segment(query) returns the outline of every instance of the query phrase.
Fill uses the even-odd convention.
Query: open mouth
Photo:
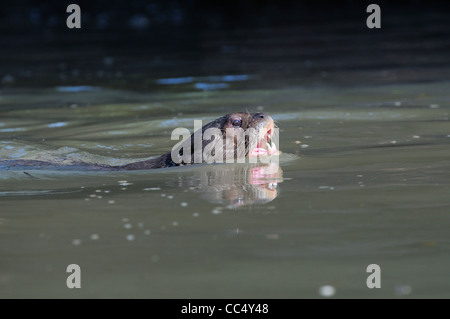
[[[275,154],[278,150],[275,144],[272,140],[273,134],[273,125],[270,125],[266,132],[263,136],[257,143],[256,147],[252,149],[249,153],[250,156],[260,156],[271,155]]]

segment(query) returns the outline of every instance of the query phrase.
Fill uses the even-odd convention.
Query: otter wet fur
[[[231,159],[237,159],[241,157],[247,157],[265,155],[271,155],[278,152],[275,144],[271,142],[274,131],[274,122],[271,116],[265,113],[259,113],[238,112],[228,114],[218,118],[203,126],[201,130],[201,146],[200,150],[195,150],[196,143],[195,138],[199,136],[199,132],[194,132],[190,138],[180,143],[181,148],[176,151],[177,158],[173,158],[173,151],[168,152],[158,158],[136,162],[119,166],[114,166],[75,161],[69,164],[61,164],[36,160],[0,160],[0,169],[50,169],[61,170],[65,169],[96,170],[141,170],[172,167],[188,165],[200,163],[211,163],[218,158],[224,161]],[[208,139],[204,139],[203,135],[209,129],[216,129],[217,134]],[[189,154],[182,154],[186,148],[192,150]],[[245,133],[244,137],[238,138],[241,132]],[[212,150],[210,153],[204,151],[205,149]]]

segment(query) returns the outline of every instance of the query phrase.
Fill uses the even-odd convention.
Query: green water
[[[175,142],[170,140],[171,130],[182,125],[192,129],[194,119],[208,121],[226,113],[240,110],[263,111],[272,115],[281,131],[279,146],[283,153],[275,175],[259,184],[247,179],[252,167],[244,165],[220,165],[127,172],[100,172],[33,170],[0,170],[0,297],[7,297],[275,298],[320,297],[319,287],[333,285],[336,297],[448,297],[450,286],[448,271],[450,265],[449,244],[450,99],[448,82],[426,83],[347,88],[317,87],[294,87],[270,90],[220,90],[193,92],[140,93],[104,89],[92,92],[59,92],[55,89],[4,90],[1,96],[0,159],[78,160],[109,164],[122,164],[159,155],[171,149]],[[75,263],[81,267],[82,289],[68,289],[66,267]],[[368,289],[366,266],[377,263],[381,268],[381,289]],[[118,97],[133,102],[117,103]]]
[[[367,29],[365,5],[350,15],[318,6],[315,11],[293,12],[278,26],[267,24],[237,26],[232,22],[225,28],[154,27],[140,32],[123,29],[96,32],[87,25],[80,30],[37,29],[21,34],[2,29],[0,52],[0,160],[29,159],[66,164],[75,161],[117,165],[143,160],[168,152],[176,142],[169,139],[175,127],[193,128],[195,119],[206,123],[227,113],[241,111],[268,112],[280,129],[279,149],[283,152],[278,167],[242,164],[197,166],[132,172],[34,169],[10,170],[0,165],[0,297],[184,298],[322,298],[324,285],[339,298],[450,298],[450,124],[450,25],[447,11],[427,5],[420,9],[406,5],[392,11],[385,3],[382,7],[382,29]],[[66,282],[70,263],[81,267],[81,289],[68,289]],[[381,267],[381,289],[369,289],[366,283],[370,263]]]

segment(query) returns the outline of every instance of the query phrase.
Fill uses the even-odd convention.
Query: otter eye
[[[242,125],[242,121],[239,119],[234,119],[232,122],[233,126],[240,127]]]

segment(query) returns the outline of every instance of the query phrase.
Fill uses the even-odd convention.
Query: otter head
[[[272,155],[278,152],[274,142],[272,142],[275,131],[273,119],[267,114],[263,113],[257,113],[239,112],[225,115],[207,124],[192,134],[190,139],[187,139],[176,145],[170,154],[173,162],[179,165],[183,165],[197,163],[209,163],[238,162],[245,162],[245,157],[254,157],[266,155]]]
[[[237,113],[231,113],[224,116],[224,122],[222,126],[222,131],[223,137],[228,145],[228,153],[231,148],[230,145],[234,148],[235,154],[234,158],[247,157],[253,157],[265,155],[271,155],[277,152],[277,149],[272,140],[274,132],[274,122],[271,116],[265,113],[254,113],[241,112]]]

